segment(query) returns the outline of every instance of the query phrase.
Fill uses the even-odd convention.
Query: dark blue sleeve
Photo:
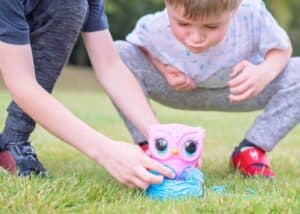
[[[89,8],[89,10],[87,20],[82,30],[84,32],[90,32],[107,29],[108,27],[108,23],[107,18],[105,12],[104,0],[88,0]]]
[[[28,44],[29,42],[29,27],[26,21],[25,15],[24,8],[22,1],[1,0],[0,7],[0,40],[7,43],[16,44]]]

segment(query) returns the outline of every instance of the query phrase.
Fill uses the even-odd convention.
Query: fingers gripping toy
[[[203,194],[203,182],[204,177],[202,173],[198,168],[202,153],[205,136],[205,130],[199,127],[193,127],[177,124],[170,124],[166,125],[154,125],[149,128],[149,150],[148,152],[151,158],[157,160],[173,170],[176,175],[176,177],[172,180],[165,178],[161,184],[155,185],[150,185],[146,191],[146,195],[152,198],[162,199],[173,198],[173,199],[189,197],[201,197]]]

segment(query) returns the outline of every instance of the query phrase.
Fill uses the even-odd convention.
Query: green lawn
[[[244,133],[259,112],[238,114],[207,112],[197,112],[173,110],[153,102],[158,116],[163,123],[181,123],[205,127],[207,134],[202,169],[206,176],[205,191],[205,196],[200,199],[161,202],[146,199],[139,190],[130,190],[118,184],[100,167],[41,128],[38,126],[31,138],[33,144],[41,160],[51,175],[50,178],[44,179],[34,178],[30,180],[11,176],[5,173],[0,173],[0,213],[154,213],[290,213],[297,213],[300,209],[300,150],[299,146],[300,136],[300,127],[295,128],[276,148],[269,156],[273,168],[278,176],[275,180],[255,179],[246,179],[239,174],[232,171],[229,166],[229,157],[233,148],[243,137]],[[117,140],[130,141],[130,136],[106,95],[99,90],[91,72],[73,72],[71,76],[70,70],[79,70],[76,68],[67,68],[56,89],[54,95],[75,113],[80,118],[96,129]],[[1,87],[0,92],[0,120],[2,129],[5,118],[5,109],[10,98],[7,92]],[[213,187],[226,185],[225,191],[220,193],[213,191]]]

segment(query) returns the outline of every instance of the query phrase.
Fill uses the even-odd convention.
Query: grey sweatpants
[[[87,15],[88,5],[87,0],[63,0],[54,0],[52,1],[40,1],[36,7],[27,18],[30,29],[30,41],[33,55],[36,77],[39,84],[50,93],[51,93],[55,83],[60,74],[65,63],[76,41]],[[15,102],[11,102],[8,108],[8,115],[4,129],[1,136],[2,144],[5,144],[11,141],[16,142],[27,140],[30,134],[34,130],[35,122],[27,114],[23,112]]]
[[[140,49],[133,45],[124,41],[116,41],[115,45],[121,57],[125,63],[133,73],[139,82],[146,96],[162,104],[175,108],[182,109],[206,111],[243,112],[264,109],[263,113],[257,117],[251,128],[247,132],[245,138],[259,147],[266,151],[271,151],[278,142],[282,138],[294,127],[299,123],[300,119],[300,58],[291,58],[287,67],[275,80],[270,83],[260,95],[242,103],[236,104],[230,103],[228,99],[229,92],[229,88],[219,88],[215,89],[203,88],[197,88],[189,92],[178,92],[171,89],[165,79],[156,69]],[[132,135],[135,142],[141,142],[145,140],[144,136],[121,114],[128,128]]]

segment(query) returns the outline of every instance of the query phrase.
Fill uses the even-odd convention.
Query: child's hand
[[[168,83],[170,87],[174,90],[179,91],[188,91],[192,90],[196,88],[196,84],[195,83],[191,78],[187,76],[176,68],[170,65],[166,65],[160,62],[160,61],[153,57],[150,57],[151,61],[164,77]]]
[[[98,160],[113,177],[121,183],[129,187],[137,187],[142,189],[146,189],[149,185],[154,183],[157,184],[161,183],[163,180],[163,176],[173,178],[174,176],[172,171],[158,162],[148,157],[138,146],[126,143],[120,142],[109,142],[106,146],[106,150],[101,152],[103,155]],[[154,175],[147,170],[153,170],[157,172],[162,175]]]
[[[231,76],[231,80],[228,83],[230,90],[229,100],[233,103],[238,103],[252,98],[253,97],[257,96],[261,91],[263,91],[269,82],[269,79],[264,70],[263,71],[259,65],[255,65],[247,61],[242,61],[234,67],[232,72],[230,76]]]
[[[165,70],[163,74],[168,83],[172,89],[179,91],[188,91],[192,90],[196,88],[195,82],[189,77],[174,67],[169,65],[165,65]]]

